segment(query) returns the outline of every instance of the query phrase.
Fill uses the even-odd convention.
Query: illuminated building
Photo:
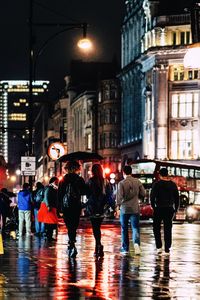
[[[9,164],[11,166],[15,167],[19,165],[21,160],[21,156],[25,155],[27,148],[28,128],[29,92],[29,85],[28,81],[18,80],[9,80],[5,81],[0,81],[0,155],[3,155],[5,159]],[[33,94],[34,100],[41,101],[48,90],[49,81],[34,81],[33,84]]]
[[[140,1],[126,0],[126,13],[122,29],[122,70],[120,76],[122,87],[122,124],[121,129],[122,133],[121,146],[123,159],[150,158],[164,159],[191,160],[199,159],[200,155],[200,135],[199,102],[199,85],[200,73],[198,69],[186,69],[183,65],[184,56],[186,52],[188,44],[192,43],[190,20],[190,15],[184,11],[180,4],[180,10],[170,7],[166,10],[159,6],[159,2],[149,1]]]

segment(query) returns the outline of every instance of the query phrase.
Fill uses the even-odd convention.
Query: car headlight
[[[187,215],[190,216],[195,214],[196,213],[196,209],[191,206],[190,205],[187,209]]]

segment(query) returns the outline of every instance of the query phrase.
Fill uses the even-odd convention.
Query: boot
[[[98,245],[97,248],[97,256],[99,257],[103,257],[104,256],[103,245]]]

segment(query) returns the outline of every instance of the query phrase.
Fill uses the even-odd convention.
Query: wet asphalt
[[[78,252],[76,259],[69,259],[66,252],[67,246],[67,237],[64,223],[60,223],[56,242],[48,243],[44,240],[34,236],[17,239],[10,238],[4,241],[4,254],[0,256],[0,300],[21,299],[110,299],[121,299],[125,300],[132,299],[175,299],[196,300],[200,299],[200,224],[173,224],[173,248],[169,258],[163,255],[157,256],[152,229],[152,225],[147,222],[141,224],[141,246],[142,252],[140,256],[135,256],[132,245],[128,255],[120,255],[120,248],[121,236],[119,223],[115,221],[105,222],[102,227],[102,242],[104,246],[104,257],[99,259],[93,258],[94,246],[94,241],[90,224],[86,219],[82,219],[78,231],[76,244]]]

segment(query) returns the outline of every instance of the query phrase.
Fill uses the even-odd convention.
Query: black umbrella
[[[93,152],[88,152],[76,151],[78,152],[74,152],[67,154],[66,154],[60,157],[57,161],[62,162],[66,162],[70,160],[80,160],[84,162],[97,161],[101,160],[104,158],[97,153]]]

